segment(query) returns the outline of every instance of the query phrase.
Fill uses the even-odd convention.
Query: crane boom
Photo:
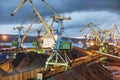
[[[11,14],[11,16],[15,16],[13,15],[24,5],[27,0],[22,0],[22,1]]]
[[[55,39],[51,31],[46,23],[39,12],[37,10],[32,2],[32,0],[29,0],[30,4],[31,4],[33,9],[40,20],[47,32],[54,41],[55,41]],[[11,16],[12,16],[24,5],[27,0],[22,0],[22,1],[11,14]]]
[[[47,32],[53,40],[54,41],[56,41],[52,33],[47,24],[44,20],[41,15],[37,10],[32,2],[32,0],[29,0],[30,4],[31,4],[33,9],[40,20]]]
[[[43,3],[52,11],[55,15],[60,16],[50,5],[46,2],[44,1],[46,0],[42,0]]]
[[[71,18],[70,17],[66,18],[60,16],[55,10],[56,9],[54,9],[44,0],[41,1],[50,9],[51,13],[52,11],[55,15],[55,19],[66,20],[71,20]]]
[[[93,33],[96,37],[99,42],[101,42],[101,39],[100,39],[98,34],[97,33],[90,25],[94,23],[89,23],[85,25],[80,31],[80,32],[84,30],[84,29],[89,27],[92,31]]]
[[[47,32],[44,33],[43,36],[41,37],[41,41],[43,41],[43,39],[46,37],[47,34]],[[49,29],[51,30],[54,22],[54,19],[52,20],[52,23],[50,24]],[[53,17],[52,17],[53,18]]]
[[[89,23],[85,25],[80,31],[81,32],[85,29],[91,25],[89,24],[93,24],[94,23]]]
[[[21,40],[21,43],[23,43],[30,30],[36,19],[36,16],[35,16],[32,22],[26,32],[23,36]]]
[[[33,15],[34,11],[32,11],[24,20],[21,25],[22,27],[23,23],[24,25],[26,21]]]
[[[54,15],[55,13],[55,19],[58,20],[58,19],[61,20],[71,20],[71,17],[65,18],[60,16],[55,10],[56,9],[54,9],[44,0],[41,1],[49,8],[51,12],[53,12]]]
[[[54,16],[53,17],[53,21],[50,26],[51,26],[50,28],[51,30],[53,23],[56,21],[61,23],[59,23],[60,25],[62,30],[64,28],[63,21],[64,20],[71,20],[71,17],[65,18],[66,17],[61,17],[49,4],[44,0],[41,1],[48,7],[46,8],[49,8],[52,13],[56,15]],[[46,33],[45,33],[41,39],[45,39],[44,38],[46,35]]]

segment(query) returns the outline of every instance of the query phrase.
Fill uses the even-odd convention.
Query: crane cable
[[[32,11],[24,20],[20,26],[23,26],[21,25],[25,24],[26,21],[33,15],[34,11]]]
[[[23,26],[27,21],[34,13],[34,11],[32,11],[23,21],[20,25],[21,26]],[[23,27],[22,33],[25,33],[25,31]]]

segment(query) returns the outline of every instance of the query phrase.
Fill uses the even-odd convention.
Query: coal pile
[[[11,64],[12,62],[12,67],[13,71],[10,73],[7,72],[3,70],[0,70],[2,78],[4,76],[8,76],[18,74],[25,71],[29,71],[34,69],[37,68],[44,67],[45,66],[45,62],[48,57],[48,55],[38,54],[34,52],[30,52],[28,53],[17,53],[16,58],[12,60]]]
[[[69,67],[71,66],[73,68],[68,68],[70,69],[66,71],[65,72],[63,67],[53,68],[52,67],[53,71],[52,73],[51,69],[47,69],[49,70],[51,74],[45,72],[43,68],[44,68],[46,60],[50,56],[46,54],[38,54],[34,52],[24,53],[18,53],[16,57],[17,58],[12,61],[13,68],[13,72],[11,73],[9,73],[5,72],[3,76],[2,72],[3,74],[3,70],[0,70],[0,71],[2,75],[0,79],[1,80],[11,80],[9,79],[16,80],[34,80],[39,72],[44,73],[46,73],[44,78],[46,79],[44,80],[119,80],[119,68],[113,67],[113,68],[110,66],[119,66],[120,64],[120,63],[115,60],[115,61],[110,59],[112,58],[106,60],[102,62],[98,62],[100,61],[98,60],[101,56],[98,54],[93,56],[89,56],[94,53],[93,51],[93,53],[88,50],[86,50],[74,47],[73,49],[66,52],[69,57],[73,62]],[[46,75],[52,75],[47,77],[46,76]],[[59,73],[56,73],[57,72]],[[54,73],[56,74],[53,74]]]
[[[45,65],[45,64],[46,59],[47,61],[48,55],[40,54],[38,54],[34,52],[30,52],[25,54],[23,53],[19,53],[15,60],[14,59],[13,64],[16,70],[19,72],[22,72],[27,71],[40,67],[44,67]],[[14,65],[15,62],[17,64]]]

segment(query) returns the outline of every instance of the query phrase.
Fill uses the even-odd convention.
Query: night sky
[[[64,21],[65,30],[65,34],[62,36],[73,37],[78,37],[82,35],[80,34],[85,34],[80,32],[80,29],[88,23],[91,22],[95,24],[101,28],[110,28],[115,24],[117,24],[119,29],[120,25],[120,0],[46,0],[47,3],[53,7],[56,11],[56,12],[62,16],[67,17],[71,17],[72,19],[73,20],[68,20]],[[17,31],[14,31],[13,28],[21,25],[26,18],[33,10],[29,2],[27,1],[23,6],[14,16],[10,16],[10,14],[17,6],[22,0],[1,0],[0,3],[0,34],[17,34]],[[37,9],[45,20],[49,18],[49,17],[54,15],[42,2],[41,0],[33,0],[33,4],[35,5]],[[33,26],[31,32],[30,31],[29,35],[35,35],[37,34],[33,31],[36,29],[37,29],[43,25],[39,24],[38,23],[38,19]],[[23,34],[29,26],[33,18],[34,14],[33,15],[33,16],[23,24],[24,28],[22,31]],[[58,24],[53,25],[56,27],[57,25]]]

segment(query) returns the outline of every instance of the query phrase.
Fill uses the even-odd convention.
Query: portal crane
[[[44,54],[45,52],[45,51],[42,47],[41,37],[40,34],[42,30],[42,28],[40,28],[33,31],[37,32],[38,36],[37,34],[37,39],[36,52],[39,54]]]
[[[41,48],[41,46],[40,42],[41,42],[40,34],[42,30],[42,28],[38,28],[40,29],[36,29],[35,32],[37,32],[38,35],[37,38],[38,36],[37,41],[37,46]]]
[[[18,31],[18,41],[17,48],[19,52],[21,49],[21,31],[23,27],[24,26],[20,26],[12,29],[15,30],[17,29]]]
[[[111,38],[110,34],[111,35],[112,34],[110,30],[102,30],[101,32],[102,38],[102,42],[106,42],[108,39],[109,36]]]
[[[33,21],[28,29],[25,34],[23,35],[23,37],[18,37],[18,40],[20,38],[20,40],[16,42],[16,41],[12,41],[12,46],[19,46],[19,47],[23,48],[24,45],[23,43],[28,33],[28,34],[31,28],[33,23],[34,23],[35,19]],[[23,27],[23,24],[33,15],[33,12],[32,12],[24,19],[24,21],[20,24],[21,25],[15,28],[14,28],[14,31],[15,29],[18,29],[18,32],[19,32],[18,36],[21,35],[21,31]],[[34,18],[35,18],[35,17]],[[20,42],[19,42],[20,41]]]
[[[119,30],[116,24],[115,24],[113,28],[113,32],[118,32],[116,33],[120,34]]]
[[[116,35],[115,37],[116,33],[119,35],[119,31],[116,24],[112,27],[114,28],[109,30],[104,30],[102,31],[104,35],[104,37],[103,35],[104,39],[108,40],[106,38],[108,35],[110,38],[110,40],[109,38],[110,42],[113,42],[111,43],[116,42]]]
[[[40,20],[47,32],[53,40],[53,41],[57,42],[56,41],[52,33],[47,24],[44,20],[40,13],[38,11],[35,7],[33,3],[32,4],[32,0],[29,0],[30,3],[34,11]],[[55,54],[52,55],[56,55],[56,61],[53,63],[49,63],[49,64],[53,65],[56,64],[54,65],[68,66],[68,61],[66,64],[66,61],[61,57],[59,53],[55,51]],[[22,0],[22,1],[17,7],[11,14],[12,16],[24,5],[27,0]],[[62,21],[64,18],[59,17],[55,17],[55,19],[59,19],[59,21],[57,22],[62,23]],[[58,24],[58,33],[60,36],[61,32],[61,28]],[[58,57],[60,57],[63,62],[64,63],[57,63],[58,61]],[[59,45],[60,47],[60,42],[59,44],[60,40],[57,40],[58,47]],[[51,60],[51,58],[55,57],[54,56],[50,58],[47,59],[49,60],[45,63],[48,64],[47,62]],[[59,39],[59,38],[58,37],[58,39]],[[46,65],[46,67],[47,67],[47,66]]]
[[[30,3],[33,9],[37,16],[40,20],[40,21],[43,25],[47,32],[54,41],[56,41],[52,33],[47,24],[44,20],[40,13],[38,11],[35,7],[33,3],[32,4],[32,0],[28,0]],[[17,7],[11,14],[13,17],[15,13],[24,5],[27,0],[22,0],[22,1]]]
[[[63,29],[64,29],[63,20],[71,20],[71,17],[65,18],[66,17],[61,17],[50,5],[46,2],[44,1],[46,0],[42,0],[42,1],[50,10],[55,16],[53,16],[53,20],[58,23],[57,34],[57,41],[55,45],[54,46],[54,50],[55,48],[56,52],[50,55],[50,56],[47,60],[45,68],[46,67],[49,65],[55,65],[53,64],[57,65],[55,64],[59,65],[63,65],[67,67],[69,62],[68,59],[69,61],[69,59],[66,53],[64,54],[65,58],[65,59],[62,58],[60,54],[60,47],[62,43],[61,36]],[[52,61],[55,55],[56,59],[54,62]],[[60,61],[57,61],[61,59],[63,62],[64,63],[58,62]],[[56,58],[56,56],[57,56],[57,57]],[[59,58],[59,59],[58,60],[58,58]]]
[[[115,36],[116,31],[119,36],[120,33],[116,24],[113,26],[112,33],[112,35],[111,36],[114,41],[115,41],[116,37]]]
[[[97,43],[101,43],[101,40],[98,33],[90,26],[93,24],[95,26],[97,26],[92,23],[88,23],[88,24],[85,25],[80,31],[80,32],[87,28],[90,28],[91,29],[93,34],[95,35],[97,42]]]

